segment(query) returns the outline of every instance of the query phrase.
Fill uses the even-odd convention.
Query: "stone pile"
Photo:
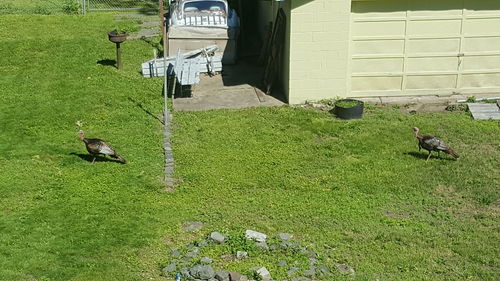
[[[196,281],[253,281],[252,278],[264,281],[273,281],[271,274],[265,267],[254,267],[249,270],[251,277],[250,278],[240,273],[216,269],[211,266],[212,259],[206,256],[200,257],[203,248],[212,245],[218,245],[227,242],[229,236],[216,232],[212,232],[206,239],[187,245],[182,251],[184,254],[177,248],[172,251],[172,262],[162,269],[165,276],[174,276],[179,272],[181,275],[181,280]],[[323,264],[319,264],[318,254],[298,244],[292,240],[292,235],[285,233],[278,233],[278,240],[273,240],[268,246],[267,235],[251,230],[245,230],[245,236],[247,240],[255,242],[255,246],[259,248],[264,252],[273,251],[300,253],[302,257],[307,256],[309,259],[309,266],[305,267],[296,261],[289,264],[286,260],[276,260],[277,265],[284,268],[290,279],[282,280],[283,281],[307,281],[324,277],[331,274],[329,268]],[[250,258],[248,253],[244,251],[236,251],[236,256],[230,253],[222,255],[222,258],[240,260]],[[341,264],[336,266],[338,271],[345,274],[355,274],[354,269],[345,264]],[[196,265],[192,265],[195,261]]]

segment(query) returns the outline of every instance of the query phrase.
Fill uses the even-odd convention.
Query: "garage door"
[[[464,94],[500,92],[500,0],[361,0],[352,2],[351,29],[351,43],[350,47],[351,59],[351,96],[376,96],[462,93]]]

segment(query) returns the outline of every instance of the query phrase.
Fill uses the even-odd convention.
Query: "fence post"
[[[81,0],[82,10],[82,14],[85,15],[86,13],[86,1],[88,0]]]

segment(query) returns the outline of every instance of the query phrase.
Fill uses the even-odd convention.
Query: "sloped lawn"
[[[162,125],[159,120],[162,108],[162,79],[143,79],[138,72],[140,63],[150,58],[152,51],[148,44],[139,40],[129,40],[122,45],[124,68],[119,71],[107,64],[114,59],[114,45],[107,41],[106,33],[113,25],[114,14],[84,16],[0,16],[0,227],[0,280],[169,280],[160,274],[171,254],[171,248],[183,246],[214,231],[233,233],[251,229],[273,235],[280,232],[292,233],[301,243],[317,251],[327,264],[346,263],[356,270],[355,278],[334,273],[330,280],[497,280],[499,276],[499,200],[500,122],[476,122],[463,112],[407,115],[394,110],[371,108],[363,120],[346,122],[333,119],[326,113],[288,107],[174,113],[173,142],[178,186],[172,194],[163,191]],[[101,137],[110,142],[130,163],[123,165],[110,161],[87,162],[85,147],[78,139],[78,119],[89,137]],[[419,152],[411,129],[416,125],[425,133],[433,133],[445,139],[462,157],[456,162],[447,155],[425,162],[425,152]],[[198,232],[184,232],[180,226],[187,221],[202,221],[206,226]],[[229,270],[246,271],[249,266],[244,262],[230,265]],[[263,264],[276,276],[277,264]],[[216,265],[223,265],[221,257],[212,257]]]

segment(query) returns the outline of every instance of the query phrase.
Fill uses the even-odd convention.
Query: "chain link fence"
[[[30,0],[0,0],[0,14],[43,14],[45,15],[67,13],[65,14],[76,14],[81,12],[81,0],[40,0],[36,1]]]
[[[149,12],[158,10],[159,0],[0,0],[0,14],[42,14],[46,15],[55,14],[77,14],[81,13],[83,14],[94,11],[111,11],[132,10],[147,11]]]
[[[82,9],[84,12],[91,11],[101,11],[124,10],[142,10],[146,11],[151,10],[158,10],[159,0],[79,0],[83,2],[82,3]]]

